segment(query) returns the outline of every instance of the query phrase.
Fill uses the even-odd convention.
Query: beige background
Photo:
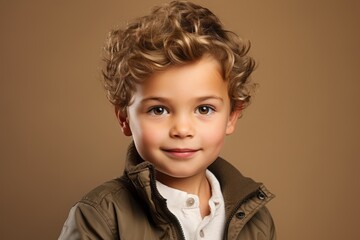
[[[278,197],[268,205],[277,224],[279,239],[301,240],[306,239],[359,239],[359,206],[360,114],[359,109],[360,72],[360,2],[355,0],[265,0],[261,1],[245,0],[199,1],[218,15],[226,26],[253,42],[252,54],[260,64],[253,78],[261,85],[252,104],[239,122],[237,133],[229,138],[222,155],[230,160],[245,174],[265,183]],[[123,157],[129,140],[122,136],[111,108],[101,87],[99,69],[102,45],[109,29],[148,12],[151,6],[164,1],[159,0],[49,1],[10,1],[0,0],[0,115],[0,239],[56,239],[71,206],[84,194],[95,186],[122,173]]]

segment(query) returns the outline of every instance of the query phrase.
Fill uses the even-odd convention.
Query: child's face
[[[207,167],[217,158],[224,143],[224,137],[234,131],[240,111],[230,112],[230,102],[227,89],[227,82],[223,80],[219,63],[212,57],[207,56],[196,62],[181,66],[175,66],[153,75],[143,83],[138,85],[131,104],[127,109],[127,116],[118,116],[125,135],[132,135],[137,149],[143,159],[154,164],[158,172],[158,176],[163,176],[175,178],[186,178],[203,174]]]

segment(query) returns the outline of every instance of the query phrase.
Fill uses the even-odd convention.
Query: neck
[[[157,172],[157,180],[169,187],[174,188],[191,194],[198,195],[200,203],[200,208],[201,216],[204,217],[210,214],[210,208],[208,202],[212,194],[211,191],[211,187],[209,182],[207,179],[205,171],[203,173],[195,176],[184,178],[176,178]]]

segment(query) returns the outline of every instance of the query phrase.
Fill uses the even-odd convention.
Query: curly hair
[[[255,66],[255,61],[248,54],[250,43],[242,40],[234,33],[225,29],[219,19],[208,9],[186,1],[173,1],[164,5],[155,7],[149,15],[137,19],[123,30],[119,29],[110,32],[105,48],[105,65],[103,71],[104,86],[107,92],[107,96],[110,102],[122,111],[130,104],[136,84],[140,83],[156,72],[164,70],[170,66],[185,64],[199,59],[206,54],[212,55],[221,64],[223,77],[228,83],[228,92],[231,104],[231,111],[238,107],[245,108],[249,102],[252,88],[254,84],[249,84],[249,77]]]

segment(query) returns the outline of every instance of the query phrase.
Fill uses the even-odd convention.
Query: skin
[[[208,201],[211,196],[211,189],[205,174],[207,168],[219,155],[223,145],[225,136],[233,133],[241,110],[230,111],[230,102],[227,89],[227,82],[222,77],[220,64],[212,56],[206,56],[197,61],[179,66],[174,66],[160,72],[155,73],[141,84],[137,85],[132,101],[124,115],[117,110],[117,115],[124,135],[132,136],[137,149],[141,157],[145,160],[153,163],[157,171],[157,180],[168,186],[199,196],[200,202],[200,209],[202,216],[209,215]]]

